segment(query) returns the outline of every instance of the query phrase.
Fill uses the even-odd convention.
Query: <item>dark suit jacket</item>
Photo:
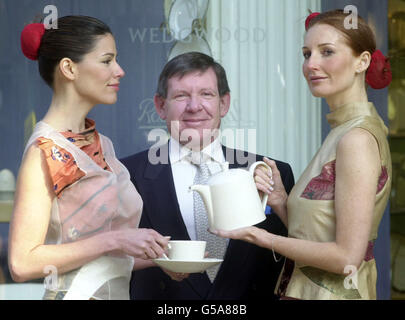
[[[180,282],[174,281],[158,267],[154,267],[133,272],[130,293],[131,299],[175,300],[226,299],[275,299],[273,293],[284,259],[277,263],[275,262],[271,251],[240,240],[230,240],[224,259],[214,282],[211,284],[206,273],[198,273],[192,274],[186,279]],[[190,239],[179,208],[170,164],[151,164],[148,160],[148,150],[121,160],[128,169],[132,180],[143,200],[143,211],[140,223],[140,228],[151,228],[165,236],[171,236],[171,240],[186,240]],[[257,225],[275,234],[286,235],[288,232],[276,214],[266,215],[266,220]],[[287,193],[293,187],[294,179],[291,167],[287,163],[275,161],[280,172]],[[231,168],[244,167],[232,159],[240,159],[249,153],[223,147],[224,154]],[[166,144],[159,151],[168,154],[168,145]],[[262,160],[262,156],[249,154],[257,161]]]

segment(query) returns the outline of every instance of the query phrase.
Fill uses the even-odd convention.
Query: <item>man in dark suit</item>
[[[211,159],[210,171],[220,170],[220,164],[227,161],[230,168],[244,168],[256,161],[263,160],[262,156],[252,154],[222,146],[218,137],[221,120],[228,112],[230,104],[230,93],[224,68],[209,56],[194,52],[180,55],[168,62],[161,73],[157,92],[154,98],[155,108],[160,117],[166,121],[171,137],[168,143],[150,149],[121,160],[128,169],[132,180],[143,200],[143,212],[139,228],[150,228],[174,240],[198,239],[194,217],[192,193],[188,191],[198,170],[186,155],[192,152],[197,152]],[[229,240],[225,253],[221,256],[223,260],[214,278],[209,278],[207,272],[190,274],[184,280],[181,275],[162,269],[151,261],[137,261],[145,268],[134,272],[131,281],[131,299],[179,300],[220,299],[272,299],[275,286],[284,260],[276,262],[271,251],[239,240]],[[287,231],[277,215],[269,213],[264,221],[257,225],[275,234],[286,235]],[[276,160],[286,191],[290,191],[294,183],[291,167],[286,163]]]

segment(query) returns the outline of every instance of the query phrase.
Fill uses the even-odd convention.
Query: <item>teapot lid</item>
[[[238,179],[248,176],[251,176],[249,172],[246,170],[238,168],[236,169],[229,169],[229,162],[225,162],[221,164],[222,170],[222,171],[211,176],[208,180],[207,184],[210,185],[215,185],[233,183],[237,182]]]

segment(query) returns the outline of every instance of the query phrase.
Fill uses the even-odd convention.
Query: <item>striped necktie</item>
[[[209,227],[207,213],[203,200],[198,192],[194,192],[193,196],[194,204],[194,215],[196,228],[197,240],[206,241],[207,243],[206,251],[208,251],[210,258],[223,259],[226,251],[228,241],[224,238],[218,237],[208,231]],[[194,153],[190,161],[198,168],[194,180],[194,184],[207,184],[210,173],[207,163],[199,161],[197,155],[197,162]],[[211,282],[213,282],[221,264],[219,264],[207,270],[208,276]]]

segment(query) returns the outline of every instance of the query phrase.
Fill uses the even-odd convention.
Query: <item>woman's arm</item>
[[[378,180],[381,170],[381,165],[378,146],[376,141],[372,135],[363,129],[353,129],[342,138],[337,148],[335,194],[336,228],[336,241],[325,243],[284,237],[271,234],[264,230],[254,227],[250,227],[228,232],[222,231],[214,232],[219,235],[236,239],[241,239],[278,252],[283,255],[304,265],[308,265],[339,274],[344,274],[345,266],[354,266],[358,269],[365,256],[373,219],[374,206]]]
[[[22,162],[17,182],[14,211],[10,225],[9,248],[9,265],[11,274],[14,280],[19,282],[46,276],[44,269],[51,265],[57,268],[59,274],[75,269],[111,251],[119,250],[131,255],[145,258],[155,258],[163,253],[167,242],[165,238],[152,230],[142,229],[106,232],[86,239],[71,243],[54,245],[44,245],[49,223],[52,203],[55,196],[50,181],[42,152],[35,146],[31,146],[27,152]]]

